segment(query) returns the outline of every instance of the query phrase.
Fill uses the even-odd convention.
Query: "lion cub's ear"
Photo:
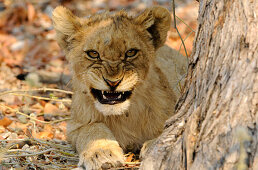
[[[72,14],[72,12],[64,7],[60,6],[56,7],[52,14],[53,14],[52,18],[54,27],[56,31],[57,35],[56,36],[57,41],[61,48],[67,53],[69,41],[70,40],[72,35],[79,31],[82,26],[80,22],[80,18],[79,18]]]
[[[165,42],[166,41],[167,33],[170,27],[171,21],[171,16],[168,10],[165,8],[158,6],[150,8],[147,9],[141,14],[137,17],[135,18],[135,22],[138,24],[142,25],[151,35],[153,40],[153,43],[156,49],[162,46]]]

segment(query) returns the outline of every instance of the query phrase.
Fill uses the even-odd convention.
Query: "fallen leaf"
[[[4,119],[0,119],[0,126],[2,126],[6,128],[7,127],[12,123],[12,120],[11,120],[7,117],[2,118]]]
[[[41,139],[51,139],[55,136],[54,135],[52,132],[44,131],[42,132],[41,132],[35,135],[34,137]]]
[[[53,129],[53,126],[50,124],[46,124],[44,127],[44,131],[49,131],[50,133]]]
[[[11,132],[5,132],[7,133],[2,133],[1,135],[1,139],[7,139],[11,134]]]
[[[58,115],[56,114],[60,113],[60,111],[57,106],[54,105],[50,103],[47,103],[44,108],[44,113]]]
[[[36,14],[34,6],[30,3],[28,3],[27,8],[28,12],[27,16],[28,14],[27,18],[28,16],[28,21],[31,22],[33,22],[34,19]]]
[[[132,160],[134,156],[133,152],[132,154],[131,154],[127,157],[125,162],[132,162]]]
[[[44,108],[47,103],[46,101],[42,100],[39,101],[39,102]]]
[[[14,98],[13,105],[21,106],[23,103],[18,96],[15,96]]]
[[[32,105],[30,109],[32,111],[38,114],[42,112],[44,108],[42,106],[40,103],[35,103],[37,104]]]

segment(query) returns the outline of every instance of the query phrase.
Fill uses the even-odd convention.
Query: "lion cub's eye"
[[[99,53],[98,52],[93,50],[88,50],[90,51],[86,51],[86,53],[90,58],[95,59],[99,58]]]
[[[131,57],[135,56],[138,52],[140,50],[135,49],[131,49],[129,50],[125,53],[126,58],[127,57]]]

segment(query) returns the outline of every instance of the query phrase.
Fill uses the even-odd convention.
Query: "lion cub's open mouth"
[[[132,92],[133,91],[126,91],[122,92],[114,91],[106,91],[98,90],[93,88],[92,87],[91,92],[95,98],[97,98],[100,103],[103,104],[107,104],[112,105],[124,102],[126,100],[131,96]]]

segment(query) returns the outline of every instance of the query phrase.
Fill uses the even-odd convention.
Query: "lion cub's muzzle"
[[[102,104],[107,104],[112,105],[124,102],[126,100],[131,96],[132,92],[130,91],[124,91],[122,92],[116,91],[116,88],[122,80],[122,79],[115,81],[111,81],[103,77],[103,78],[108,86],[110,87],[110,91],[105,91],[92,88],[91,91],[94,97],[98,99],[98,101]]]

